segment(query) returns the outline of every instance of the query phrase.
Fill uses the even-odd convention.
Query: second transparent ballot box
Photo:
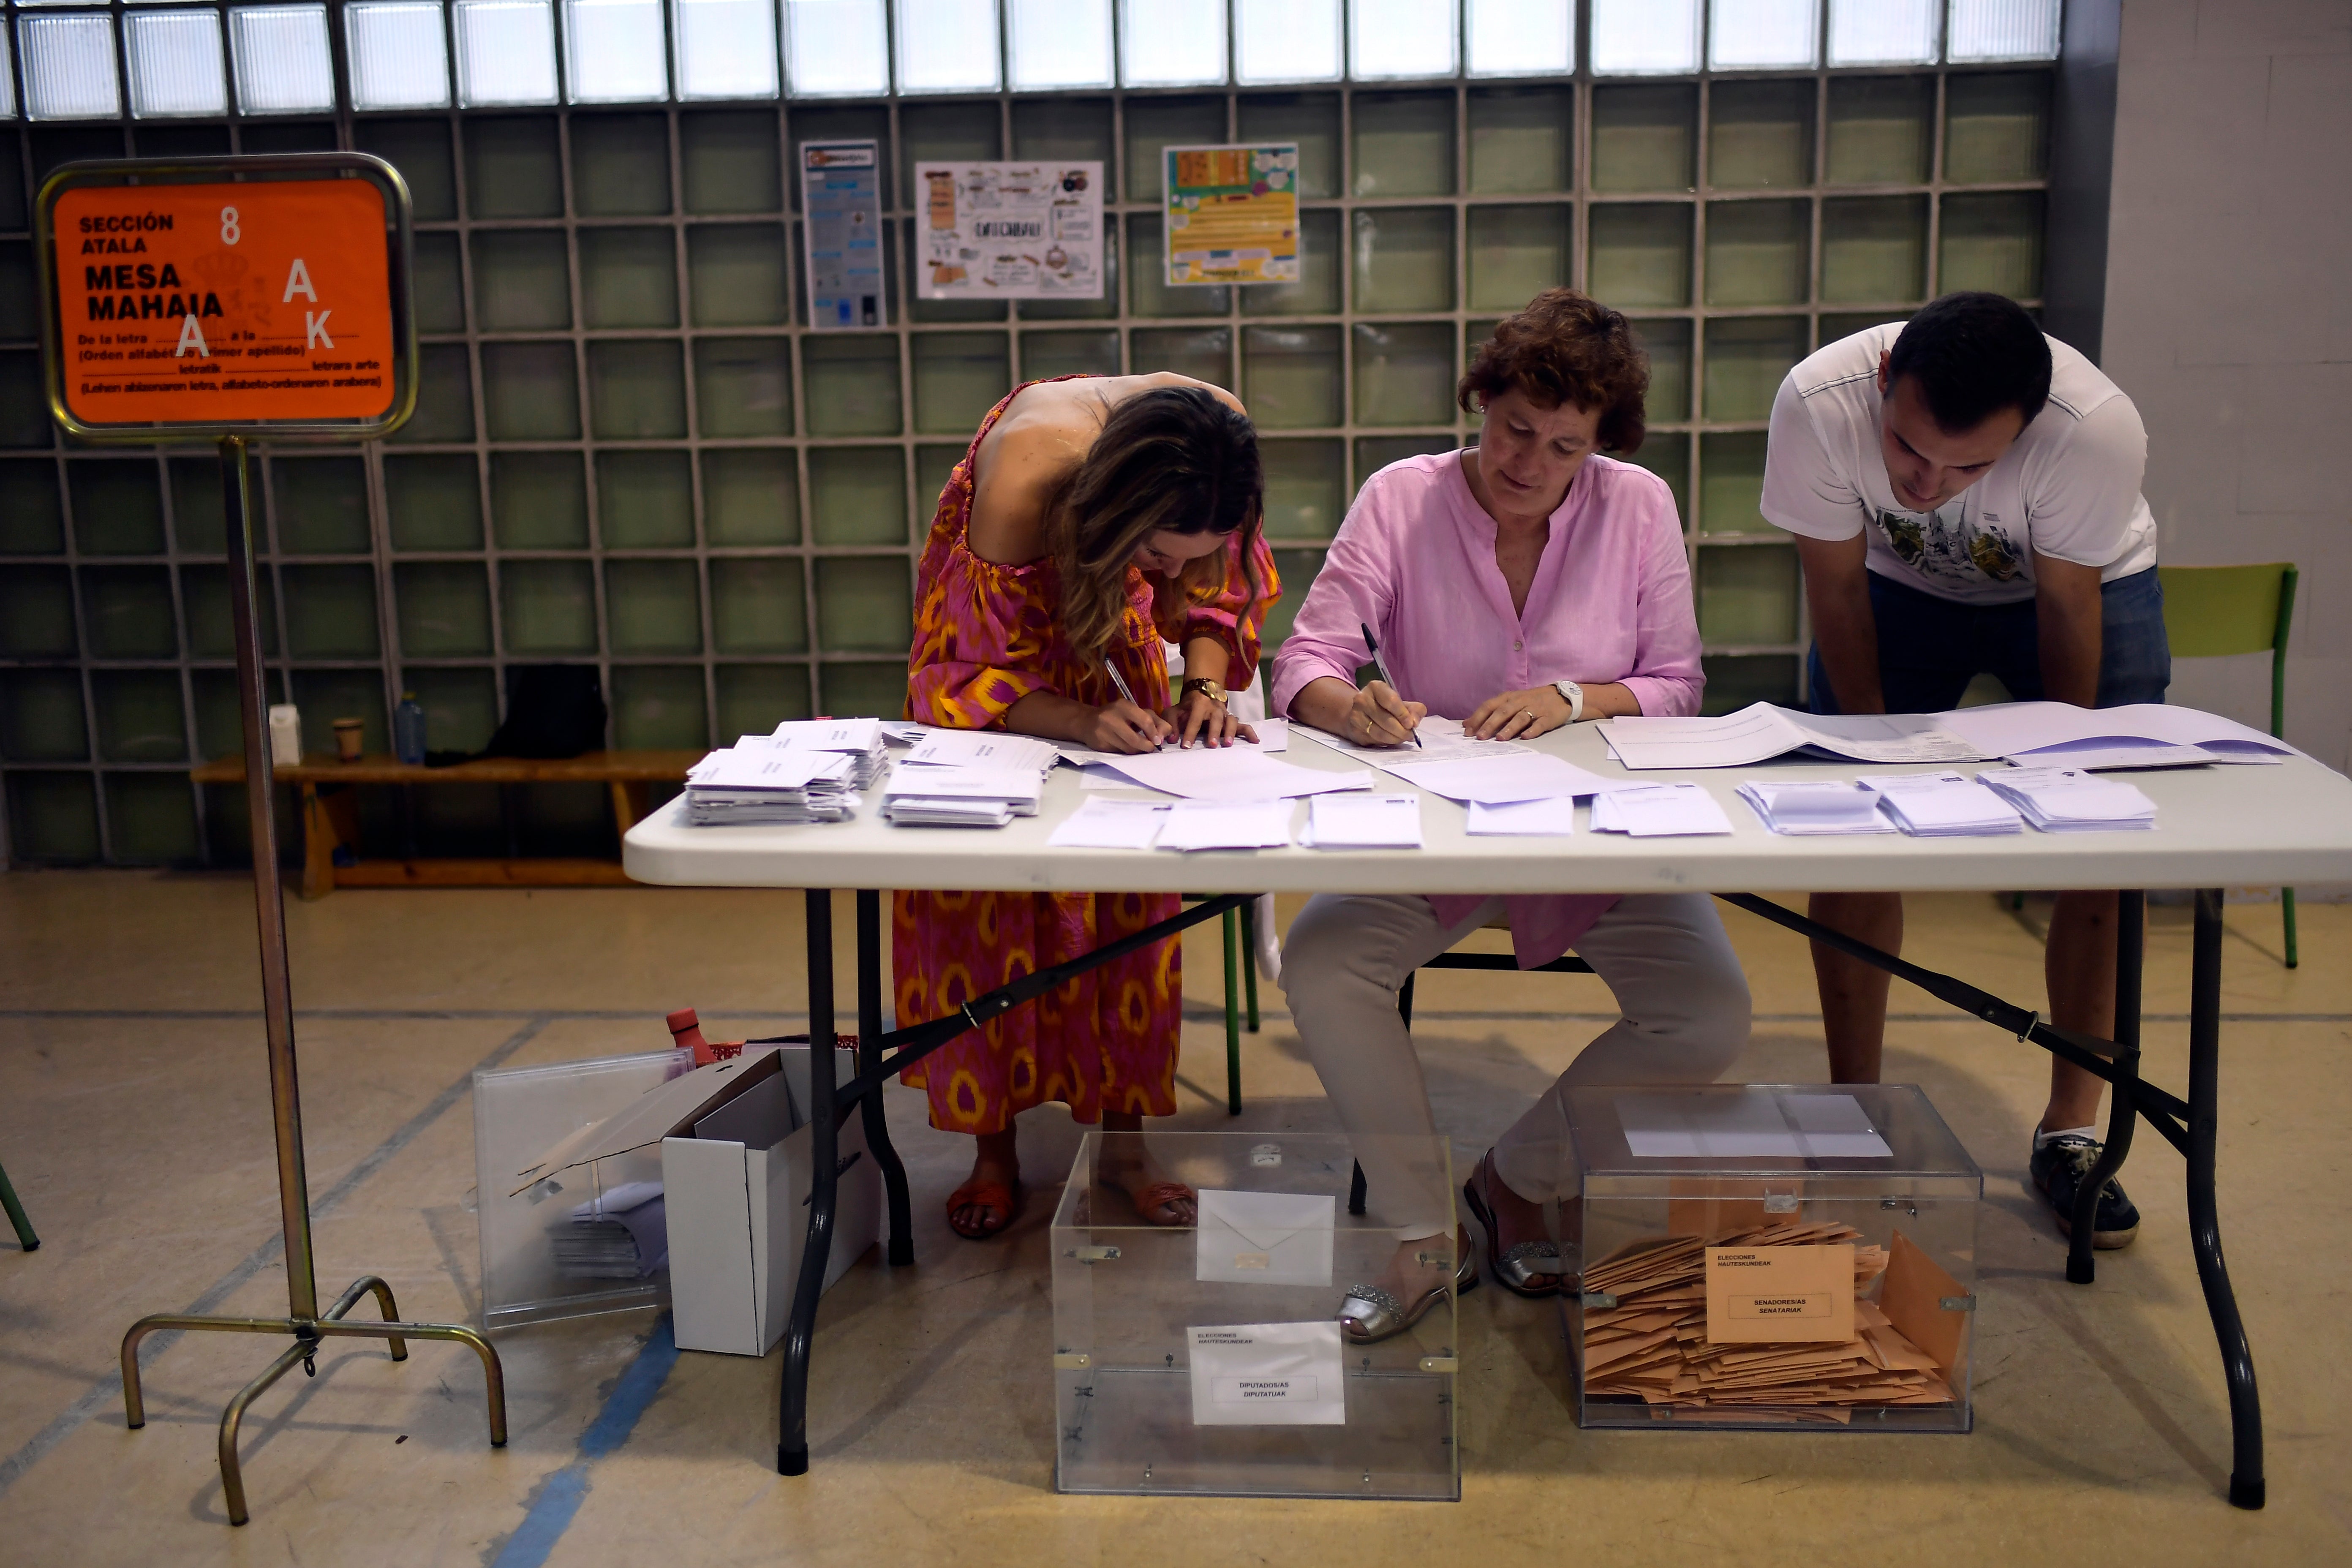
[[[1966,1432],[1971,1427],[1970,1368],[1981,1173],[1916,1086],[1713,1086],[1657,1089],[1579,1089],[1562,1092],[1570,1137],[1563,1162],[1562,1251],[1580,1262],[1581,1290],[1561,1297],[1576,1416],[1581,1427],[1690,1426]]]
[[[1351,1285],[1403,1284],[1399,1268],[1443,1279],[1454,1266],[1450,1202],[1440,1235],[1407,1240],[1379,1212],[1348,1213],[1353,1150],[1340,1136],[1261,1132],[1113,1134],[1086,1132],[1051,1228],[1058,1489],[1066,1492],[1459,1500],[1455,1439],[1456,1322],[1450,1291],[1405,1331],[1368,1345],[1348,1341],[1336,1315]],[[1171,1228],[1146,1224],[1129,1195],[1139,1147],[1163,1175],[1198,1190],[1199,1224]],[[1450,1160],[1441,1140],[1415,1139],[1412,1152],[1437,1192],[1453,1192]]]

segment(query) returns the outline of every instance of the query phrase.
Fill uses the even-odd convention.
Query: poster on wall
[[[885,326],[878,142],[866,140],[801,143],[806,279],[809,291],[809,320],[813,330],[823,331]]]
[[[1298,151],[1296,142],[1229,146],[1171,146],[1165,149],[1166,223],[1166,283],[1171,286],[1298,282],[1299,275],[1297,180]]]
[[[930,163],[919,165],[917,196],[923,213],[917,293],[924,299],[1101,299],[1104,289],[1103,165],[1099,161],[1063,163],[1010,162]]]

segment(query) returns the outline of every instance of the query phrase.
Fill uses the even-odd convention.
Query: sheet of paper
[[[1528,753],[1531,749],[1516,742],[1481,741],[1467,737],[1461,721],[1433,715],[1425,717],[1415,730],[1422,745],[1385,746],[1363,745],[1326,731],[1300,725],[1298,731],[1331,750],[1351,757],[1379,763],[1390,759],[1417,763],[1492,758]]]
[[[969,799],[984,798],[1003,799],[1034,810],[1043,786],[1038,774],[1024,767],[951,766],[900,767],[894,770],[884,795],[887,801],[914,796]]]
[[[688,771],[688,783],[714,789],[793,790],[804,788],[814,781],[844,778],[850,769],[850,759],[842,753],[830,752],[730,748],[710,752]]]
[[[1195,1426],[1345,1425],[1344,1372],[1339,1325],[1336,1318],[1315,1321],[1189,1328],[1190,1373]]]
[[[1251,726],[1258,737],[1254,741],[1235,739],[1229,749],[1252,751],[1264,754],[1279,753],[1288,747],[1288,722],[1282,719],[1253,721]],[[1099,751],[1066,742],[1053,742],[1063,763],[1075,766],[1107,764],[1115,765],[1129,754]],[[1162,742],[1162,751],[1186,750],[1171,739]]]
[[[2233,760],[2202,747],[2153,742],[2115,742],[2093,741],[2067,743],[2014,754],[2010,760],[2022,766],[2053,766],[2088,772],[2205,766]],[[2250,755],[2273,766],[2284,762],[2284,756],[2255,752]]]
[[[1373,776],[1367,771],[1334,773],[1297,766],[1247,749],[1192,749],[1185,751],[1163,750],[1158,753],[1119,758],[1116,770],[1145,787],[1186,798],[1249,801],[1300,797],[1330,792],[1370,788]]]
[[[1549,753],[1530,751],[1492,759],[1418,760],[1392,750],[1375,759],[1379,767],[1426,791],[1465,803],[1507,804],[1517,801],[1559,797],[1584,797],[1624,788],[1644,787],[1644,781],[1606,779]]]
[[[1053,744],[1034,738],[995,731],[931,729],[901,761],[908,764],[1027,768],[1042,773],[1055,766],[1058,756]]]
[[[1706,1248],[1705,1269],[1707,1339],[1713,1342],[1754,1343],[1847,1342],[1854,1340],[1854,1246],[1851,1243]]]
[[[1155,847],[1162,850],[1189,851],[1282,847],[1291,844],[1290,825],[1296,802],[1284,799],[1268,801],[1178,800],[1167,811]]]
[[[2057,701],[1997,704],[1958,710],[1933,716],[1948,729],[1973,742],[1986,757],[2002,757],[2074,742],[2152,742],[2170,744],[2220,748],[2217,757],[2236,750],[2278,756],[2294,754],[2287,743],[2231,720],[2193,709],[2168,704],[2136,704],[2090,710]]]
[[[1867,1114],[1852,1095],[1752,1093],[1737,1096],[1661,1093],[1626,1093],[1616,1097],[1615,1108],[1631,1152],[1636,1158],[1777,1157],[1781,1158],[1891,1158],[1892,1151],[1870,1123]]]
[[[1328,1287],[1332,1281],[1337,1202],[1331,1195],[1208,1189],[1199,1190],[1196,1212],[1196,1279],[1202,1281]]]
[[[1896,828],[1879,813],[1876,792],[1839,782],[1781,784],[1765,779],[1743,780],[1737,792],[1775,834],[1793,836],[1841,835],[1890,833]]]
[[[1575,801],[1569,797],[1496,804],[1474,802],[1469,805],[1467,833],[1472,836],[1572,836],[1575,823]]]
[[[1420,848],[1423,845],[1420,797],[1409,795],[1339,794],[1316,796],[1310,803],[1309,822],[1302,844],[1322,849],[1369,848]]]
[[[1732,825],[1721,807],[1704,788],[1692,783],[1650,784],[1640,789],[1613,791],[1594,797],[1591,825],[1595,832],[1623,832],[1634,837],[1689,836],[1732,833]]]
[[[1618,718],[1602,721],[1601,729],[1613,752],[1625,766],[1635,770],[1748,765],[1811,747],[1852,760],[1885,763],[1973,761],[1989,754],[1929,715],[1817,716],[1759,701],[1733,714],[1713,718]]]
[[[1049,837],[1048,845],[1063,847],[1147,849],[1151,847],[1166,819],[1167,805],[1162,802],[1118,799],[1098,796],[1083,801],[1078,810],[1056,826]]]
[[[862,719],[790,721],[780,723],[767,739],[783,748],[861,752],[870,752],[882,742],[883,724],[879,719]]]

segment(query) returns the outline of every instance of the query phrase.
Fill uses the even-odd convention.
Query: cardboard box
[[[813,1130],[808,1124],[810,1048],[804,1045],[751,1047],[739,1058],[713,1063],[665,1084],[604,1122],[577,1131],[516,1178],[525,1188],[571,1166],[659,1144],[667,1213],[670,1285],[677,1342],[680,1348],[761,1356],[780,1340],[789,1317],[806,1234]],[[881,1173],[866,1150],[861,1117],[852,1116],[837,1139],[838,1200],[824,1284],[829,1289],[878,1238],[882,1209]],[[838,1052],[835,1082],[845,1081],[856,1072],[854,1052]]]

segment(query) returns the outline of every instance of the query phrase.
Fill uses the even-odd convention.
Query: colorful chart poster
[[[1171,286],[1298,282],[1299,277],[1297,181],[1298,149],[1296,143],[1173,147],[1165,148],[1168,205],[1165,227],[1167,284]]]
[[[885,326],[878,144],[873,140],[801,144],[806,262],[812,330],[835,331]]]
[[[923,206],[918,292],[924,299],[1100,299],[1105,289],[1101,162],[1053,163],[994,162],[919,164],[917,195]]]

